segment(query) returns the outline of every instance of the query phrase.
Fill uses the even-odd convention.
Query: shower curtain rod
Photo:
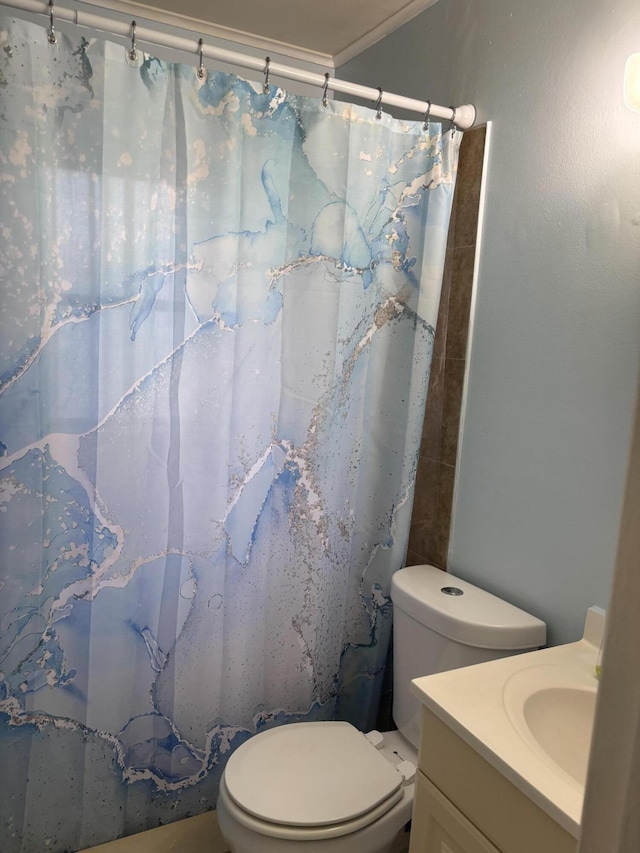
[[[27,12],[51,17],[52,26],[56,20],[72,22],[76,25],[123,37],[131,37],[135,34],[135,41],[187,52],[199,57],[215,60],[262,73],[266,73],[318,87],[319,91],[330,90],[365,100],[375,102],[378,108],[382,105],[399,108],[431,117],[452,121],[459,130],[466,130],[472,127],[476,113],[474,105],[464,105],[456,107],[445,107],[390,93],[383,90],[341,80],[257,57],[206,44],[200,41],[142,27],[126,22],[118,21],[76,9],[71,9],[49,3],[44,0],[0,0],[1,5]]]

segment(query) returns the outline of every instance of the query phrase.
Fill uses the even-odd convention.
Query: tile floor
[[[215,810],[201,815],[176,822],[141,833],[91,848],[91,853],[229,853],[219,830]],[[84,853],[90,853],[87,849]]]

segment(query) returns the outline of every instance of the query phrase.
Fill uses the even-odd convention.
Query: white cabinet
[[[416,783],[416,804],[412,821],[410,853],[501,853],[431,782],[419,770]]]
[[[410,853],[577,853],[578,841],[492,766],[429,710],[423,706],[421,744],[412,821]]]

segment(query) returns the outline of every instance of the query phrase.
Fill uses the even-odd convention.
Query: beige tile
[[[478,214],[485,134],[484,127],[465,133],[461,146],[458,171],[454,198],[455,220],[455,229],[453,237],[454,247],[475,245],[477,237]]]
[[[437,509],[438,469],[438,462],[426,458],[420,457],[418,461],[414,499],[411,524],[412,528],[417,525],[432,525],[435,521]],[[425,553],[422,549],[410,544],[410,548],[418,553]]]
[[[432,542],[434,525],[418,522],[410,526],[409,544],[408,551],[419,556],[417,563],[420,564],[429,562],[429,555],[432,550]]]
[[[465,369],[465,361],[461,359],[445,358],[442,417],[440,461],[451,466],[456,465],[463,388]]]
[[[431,366],[426,407],[420,449],[420,456],[438,461],[440,456],[444,384],[444,358],[433,358]]]
[[[457,220],[458,224],[454,239],[456,244],[456,248],[473,245],[475,245],[477,238],[478,210],[479,210],[479,188],[477,189],[473,186],[462,187],[456,198],[457,212]]]
[[[437,517],[432,542],[432,549],[430,555],[434,564],[441,568],[446,568],[449,540],[455,471],[454,467],[440,463],[439,468],[439,480]]]
[[[454,248],[455,225],[456,226],[455,218],[456,220],[456,212],[455,207],[456,206],[452,205],[448,230],[447,235],[447,250]]]
[[[445,352],[448,326],[448,317],[453,254],[451,250],[447,250],[445,258],[441,291],[434,344],[433,358],[444,356]]]
[[[412,516],[409,535],[408,550],[419,557],[419,563],[430,562],[429,557],[433,549],[432,541],[437,518],[438,504],[439,474],[439,463],[433,460],[422,458],[419,459]]]
[[[486,127],[478,127],[464,133],[460,148],[459,171],[465,179],[478,183],[481,177],[486,136]]]
[[[215,810],[204,814],[172,823],[164,826],[91,848],[91,853],[229,853],[220,833]]]
[[[456,249],[453,255],[449,302],[446,347],[446,357],[465,359],[468,334],[475,256],[475,245]]]
[[[410,550],[408,550],[405,562],[405,566],[411,566],[420,565],[424,564],[428,562],[424,556]]]

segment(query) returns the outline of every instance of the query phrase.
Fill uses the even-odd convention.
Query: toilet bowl
[[[347,722],[307,722],[291,724],[263,731],[242,744],[230,758],[222,775],[217,809],[219,827],[231,853],[403,853],[408,850],[419,737],[419,705],[409,692],[412,678],[540,648],[546,640],[546,626],[539,619],[470,584],[432,566],[414,566],[399,570],[392,577],[391,596],[394,607],[394,684],[393,717],[399,731],[362,733]]]
[[[349,723],[297,723],[262,733],[258,751],[251,748],[260,738],[250,739],[233,754],[239,759],[222,777],[218,802],[218,824],[232,853],[354,853],[400,853],[408,849],[408,825],[411,820],[417,752],[398,731],[363,734]],[[251,786],[246,783],[246,773],[252,776]]]

